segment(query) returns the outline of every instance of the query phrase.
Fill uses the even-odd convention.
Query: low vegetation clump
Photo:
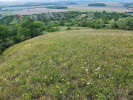
[[[17,100],[21,99],[28,100],[32,99],[55,100],[95,100],[93,99],[102,100],[108,100],[117,99],[115,100],[127,99],[132,100],[133,84],[133,73],[132,75],[133,69],[133,31],[111,30],[100,30],[88,29],[86,30],[73,30],[61,32],[57,32],[48,34],[38,37],[26,41],[11,47],[5,51],[0,59],[0,100]]]

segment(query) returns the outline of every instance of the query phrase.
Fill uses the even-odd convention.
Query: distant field
[[[63,9],[55,9],[45,8],[48,6],[38,6],[34,7],[36,6],[33,6],[29,7],[12,7],[2,8],[1,13],[3,15],[10,15],[15,14],[26,15],[39,14],[51,12],[62,12],[69,11],[71,10]]]
[[[71,10],[63,9],[55,9],[41,8],[34,8],[32,9],[26,9],[19,12],[14,12],[14,14],[28,15],[34,14],[38,14],[52,12],[62,12],[69,11]]]
[[[44,8],[47,6],[38,6],[22,7],[9,7],[1,9],[4,11],[0,12],[4,15],[16,14],[25,15],[38,14],[52,12],[58,12],[73,11],[90,11],[88,12],[93,11],[97,11],[102,12],[100,11],[115,12],[131,12],[133,11],[132,9],[128,9],[125,7],[123,7],[123,4],[116,3],[111,3],[109,2],[105,3],[107,6],[102,7],[88,6],[88,3],[84,3],[80,4],[81,3],[69,5],[68,6],[67,5],[68,9],[52,9]]]
[[[100,7],[88,6],[87,4],[83,4],[73,5],[68,6],[68,9],[72,9],[78,11],[103,11],[116,12],[124,12],[133,11],[131,10],[130,10],[124,7],[123,6],[122,4],[114,3],[106,3],[107,5],[108,6]]]
[[[88,9],[76,8],[68,8],[68,10],[76,11],[80,11],[91,12],[96,12],[94,11],[102,12],[102,10],[100,10]]]

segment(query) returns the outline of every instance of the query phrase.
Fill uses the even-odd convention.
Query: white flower
[[[87,63],[86,61],[85,64]]]
[[[70,84],[70,82],[66,83],[69,84]]]
[[[63,91],[60,91],[60,95],[62,92]]]
[[[63,78],[62,81],[64,80]]]
[[[86,68],[86,72],[88,72],[88,68]]]
[[[89,82],[86,84],[89,85],[91,83]]]
[[[99,67],[94,70],[100,70],[100,67]]]
[[[45,80],[47,77],[44,77]]]
[[[19,79],[14,79],[17,81],[19,81]]]

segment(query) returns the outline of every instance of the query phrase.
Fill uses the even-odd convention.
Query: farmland
[[[30,5],[30,6],[22,4],[24,5],[22,7],[20,4],[20,7],[17,3],[15,6],[9,5],[9,8],[8,6],[1,9],[1,13],[4,15],[10,15],[14,14],[27,15],[38,14],[52,12],[58,12],[73,11],[86,11],[90,12],[93,11],[97,11],[102,12],[100,11],[115,12],[132,12],[132,9],[128,9],[122,5],[124,5],[125,4],[116,3],[112,3],[108,2],[104,4],[108,5],[106,6],[101,7],[103,6],[98,7],[100,6],[88,6],[88,3],[74,3],[66,5],[64,5],[68,7],[68,9],[50,9],[46,7],[49,5],[40,5],[42,4],[38,5],[40,4],[36,5]],[[57,6],[61,6],[63,5],[59,5]],[[55,5],[57,5],[56,3]]]
[[[128,12],[133,11],[128,9],[124,7],[123,6],[123,5],[116,3],[107,3],[106,2],[107,6],[101,7],[97,6],[99,7],[91,6],[86,5],[88,4],[82,4],[72,5],[68,6],[68,9],[75,10],[80,11],[78,10],[83,11],[102,11],[115,12],[126,12],[130,11]]]

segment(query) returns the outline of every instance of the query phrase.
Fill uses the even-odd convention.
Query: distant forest
[[[133,8],[133,3],[128,3],[124,4],[124,7],[129,8],[127,9],[132,8]]]
[[[106,4],[102,3],[92,3],[88,4],[88,6],[106,6]]]
[[[69,7],[59,6],[48,6],[45,8],[56,9],[67,9]]]

